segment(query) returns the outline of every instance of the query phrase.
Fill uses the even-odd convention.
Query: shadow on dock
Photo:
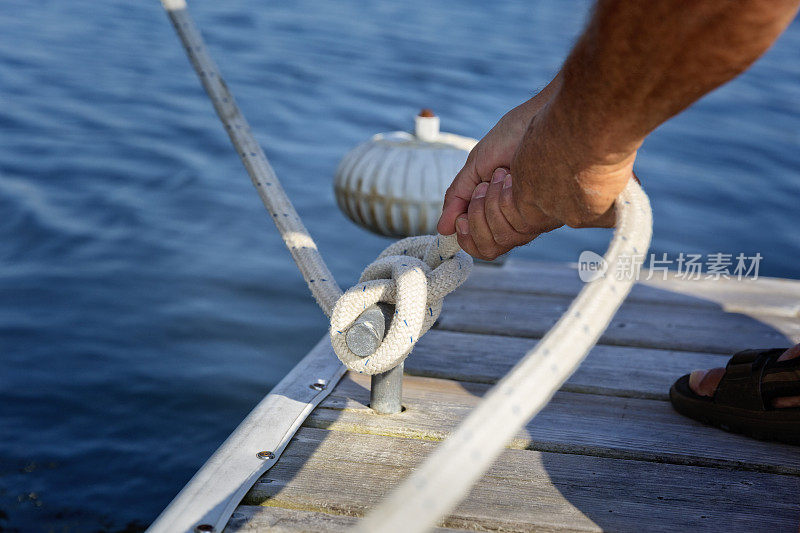
[[[601,341],[543,411],[518,433],[500,458],[443,524],[447,528],[522,531],[534,529],[635,531],[689,529],[748,531],[766,529],[796,531],[799,517],[793,495],[800,493],[800,457],[796,447],[758,441],[708,427],[676,414],[666,399],[671,382],[693,369],[725,365],[729,354],[744,348],[788,346],[797,340],[799,320],[781,302],[774,307],[747,287],[743,299],[761,303],[753,310],[725,311],[735,305],[652,287],[641,287],[620,310]],[[249,492],[228,528],[232,531],[255,526],[312,524],[320,530],[341,530],[370,509],[409,474],[434,447],[451,433],[495,382],[506,374],[569,304],[572,292],[505,291],[468,285],[448,299],[439,326],[423,338],[407,361],[404,382],[404,413],[378,416],[369,409],[369,376],[348,374],[307,420],[276,466],[264,475]]]

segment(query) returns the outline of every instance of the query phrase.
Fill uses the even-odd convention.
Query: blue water
[[[252,407],[323,335],[326,325],[270,223],[157,2],[6,0],[0,6],[0,407],[0,529],[28,531],[98,531],[148,524]],[[406,129],[418,108],[433,107],[446,130],[479,138],[504,113],[551,79],[583,23],[588,1],[495,2],[225,1],[193,4],[196,19],[264,149],[341,285],[347,286],[387,242],[347,222],[335,206],[330,182],[339,158],[352,146],[379,131]],[[761,274],[800,278],[797,206],[800,195],[800,28],[796,22],[755,68],[656,131],[641,150],[637,169],[651,196],[656,217],[653,252],[762,253]],[[514,254],[523,257],[573,262],[585,247],[602,251],[609,235],[605,230],[561,230]]]

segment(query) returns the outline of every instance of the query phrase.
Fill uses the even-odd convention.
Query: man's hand
[[[439,233],[447,235],[456,233],[456,220],[463,214],[465,223],[469,205],[475,189],[478,184],[491,181],[495,168],[510,168],[515,154],[532,119],[547,102],[560,84],[560,74],[539,93],[529,100],[508,112],[474,148],[469,154],[466,164],[456,176],[445,195],[443,211],[438,224]]]
[[[508,113],[475,148],[448,190],[438,229],[443,235],[457,232],[460,246],[472,256],[489,261],[516,247],[528,243],[538,236],[567,224],[573,227],[610,227],[614,224],[613,202],[631,176],[635,150],[628,153],[596,155],[591,148],[593,144],[584,132],[569,132],[569,120],[559,116],[560,102],[556,101],[559,77],[532,100]],[[529,116],[528,123],[520,134],[520,126]]]
[[[491,260],[517,246],[530,242],[540,234],[554,230],[565,224],[574,227],[612,227],[615,221],[613,203],[633,174],[635,151],[598,157],[590,149],[591,144],[580,135],[568,131],[563,122],[556,119],[558,102],[553,102],[533,119],[515,154],[511,171],[503,167],[495,170],[490,183],[479,183],[474,189],[468,205],[466,215],[460,215],[456,222],[459,243],[464,250],[478,259]]]

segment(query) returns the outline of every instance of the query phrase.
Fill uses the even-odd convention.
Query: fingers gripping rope
[[[455,236],[431,236],[408,237],[389,246],[363,271],[359,283],[344,293],[336,303],[332,313],[330,333],[332,345],[337,356],[350,370],[370,374],[383,373],[400,364],[409,354],[420,337],[430,329],[441,312],[443,298],[458,287],[468,278],[472,265],[472,258],[459,247]],[[346,331],[366,308],[378,302],[383,302],[395,305],[395,313],[388,331],[375,353],[367,357],[360,357],[349,349],[346,342]]]

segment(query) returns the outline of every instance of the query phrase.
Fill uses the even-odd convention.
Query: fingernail
[[[501,181],[505,178],[506,175],[506,171],[502,168],[497,168],[494,172],[492,178],[491,183],[497,183]]]
[[[456,225],[459,233],[463,235],[467,235],[469,232],[469,227],[468,220],[465,218],[458,218],[456,222]]]
[[[486,192],[488,188],[489,184],[488,184],[484,182],[484,183],[479,184],[475,189],[473,194],[473,198],[478,199],[482,198],[486,196]]]
[[[507,189],[511,187],[512,185],[512,181],[511,174],[507,174],[504,179],[503,182],[503,189]]]

